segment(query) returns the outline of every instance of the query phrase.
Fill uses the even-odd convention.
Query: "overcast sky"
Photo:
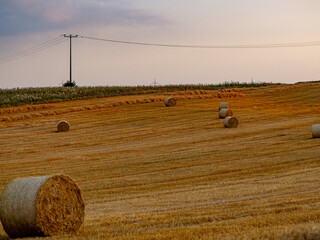
[[[305,42],[320,42],[320,1],[316,0],[163,0],[44,0],[1,0],[0,9],[0,88],[60,86],[69,79],[69,39],[60,36],[64,34],[77,34],[81,36],[127,41],[181,45],[246,45],[300,43]],[[320,45],[288,48],[221,48],[215,49],[177,48],[133,45],[98,41],[82,38],[72,38],[73,80],[80,86],[149,85],[155,80],[161,84],[209,84],[229,81],[250,82],[253,78],[254,82],[272,82],[293,83],[299,81],[320,80]]]

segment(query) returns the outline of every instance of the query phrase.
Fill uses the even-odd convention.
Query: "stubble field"
[[[1,108],[0,127],[0,193],[13,178],[48,175],[62,173],[70,176],[82,189],[86,207],[84,224],[76,235],[50,237],[45,239],[290,239],[305,234],[320,239],[320,139],[311,139],[311,125],[320,123],[320,83],[292,85],[273,85],[257,88],[235,89],[230,92],[216,92],[204,91],[177,93],[177,107],[165,107],[163,103],[164,93],[156,95],[102,98],[7,108]],[[218,104],[223,101],[228,101],[234,114],[239,120],[239,127],[234,129],[223,128],[223,120],[218,118]],[[62,118],[71,124],[70,132],[57,133],[56,124]],[[8,238],[0,225],[0,239]]]

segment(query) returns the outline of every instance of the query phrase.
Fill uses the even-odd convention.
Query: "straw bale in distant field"
[[[222,109],[228,109],[229,105],[229,103],[227,102],[221,102],[219,105],[219,111]]]
[[[172,107],[176,106],[176,102],[175,98],[171,97],[166,97],[168,98],[165,98],[164,102],[167,107]]]
[[[229,116],[232,116],[233,114],[233,112],[229,109],[224,108],[220,110],[219,113],[219,118],[225,118]]]
[[[229,128],[235,128],[237,127],[239,122],[237,118],[235,117],[229,116],[225,118],[224,121],[224,127]]]
[[[318,125],[313,125],[312,128],[312,137],[315,138],[320,138],[320,124],[316,124]]]
[[[70,126],[68,122],[64,120],[62,120],[58,122],[57,126],[58,132],[65,132],[69,131]]]
[[[77,185],[70,177],[63,175],[54,175],[52,176],[47,176],[23,178],[18,178],[11,181],[5,188],[2,193],[0,200],[0,218],[5,232],[12,238],[32,236],[50,236],[54,235],[74,233],[80,229],[84,219],[84,209],[85,207],[80,188]]]

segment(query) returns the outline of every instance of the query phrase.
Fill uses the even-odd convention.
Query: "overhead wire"
[[[55,38],[36,45],[30,48],[23,50],[17,52],[8,56],[1,58],[0,59],[0,64],[2,64],[16,60],[17,60],[26,56],[42,51],[57,45],[60,44],[65,41],[65,38],[63,38],[60,36]]]
[[[201,48],[208,49],[210,48],[215,49],[213,48],[220,49],[218,48],[225,49],[234,49],[239,48],[237,49],[246,48],[280,48],[301,47],[316,46],[320,46],[320,41],[310,42],[297,42],[287,43],[255,44],[246,44],[224,45],[226,44],[220,45],[191,45],[169,44],[155,43],[141,42],[129,41],[110,39],[99,38],[87,36],[78,36],[81,38],[99,41],[100,41],[123,44],[137,45],[148,46],[164,47],[181,48]]]
[[[147,46],[161,47],[180,48],[187,48],[210,49],[236,49],[273,48],[282,48],[305,47],[320,46],[320,41],[306,42],[277,43],[251,44],[231,44],[229,45],[225,44],[217,45],[219,44],[213,45],[196,45],[174,44],[169,44],[157,43],[145,42],[129,41],[110,39],[104,38],[100,38],[88,36],[83,36],[79,35],[80,38],[98,41],[110,42],[111,43],[125,44]],[[62,35],[34,46],[25,50],[19,51],[15,53],[5,57],[0,58],[0,65],[8,62],[14,61],[27,56],[47,49],[62,43],[67,39]]]

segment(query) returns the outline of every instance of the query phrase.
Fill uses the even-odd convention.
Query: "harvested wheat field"
[[[81,188],[86,206],[84,223],[76,235],[56,236],[45,239],[227,239],[320,239],[320,139],[312,138],[311,125],[320,124],[320,83],[289,85],[273,85],[258,88],[236,89],[230,92],[214,92],[178,93],[174,96],[179,102],[175,108],[164,107],[163,100],[170,95],[126,96],[43,104],[40,108],[22,107],[1,109],[0,124],[0,164],[1,168],[0,191],[12,180],[19,177],[43,176],[61,174],[69,175]],[[241,124],[236,128],[224,128],[222,119],[217,118],[219,102],[228,102]],[[67,120],[72,127],[68,132],[57,132],[56,125],[61,118]],[[0,225],[0,240],[9,238]]]

